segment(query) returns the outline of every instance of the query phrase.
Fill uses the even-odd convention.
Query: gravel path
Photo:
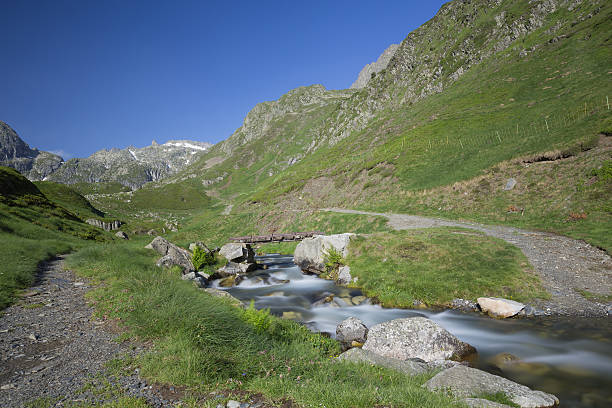
[[[398,230],[446,226],[467,228],[481,231],[487,235],[505,240],[521,249],[541,279],[546,290],[553,296],[551,300],[538,302],[535,306],[549,314],[587,316],[608,316],[612,314],[612,303],[600,303],[587,300],[577,290],[585,290],[600,295],[609,295],[612,291],[612,258],[603,251],[582,241],[549,233],[529,231],[507,226],[491,226],[470,222],[462,222],[402,214],[379,213],[333,208],[322,210],[343,213],[382,216],[388,218],[389,224],[393,229]]]
[[[108,376],[103,366],[105,362],[122,354],[135,355],[141,351],[141,347],[114,341],[115,335],[106,326],[110,323],[92,319],[93,308],[88,305],[83,296],[88,289],[88,282],[75,278],[72,272],[63,270],[63,259],[60,257],[41,266],[36,284],[25,294],[20,302],[6,309],[0,319],[0,407],[22,407],[26,402],[43,398],[53,402],[50,406],[61,406],[74,402],[96,403],[122,396],[144,397],[152,406],[168,406],[173,405],[159,396],[157,392],[135,373],[118,377]],[[104,391],[94,389],[84,390],[82,386],[94,383]]]

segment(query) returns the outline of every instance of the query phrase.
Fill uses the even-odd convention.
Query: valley
[[[230,137],[215,144],[186,140],[100,151],[86,158],[67,160],[29,146],[6,122],[0,122],[0,297],[2,360],[0,405],[39,407],[66,406],[141,407],[149,406],[220,407],[605,407],[612,404],[612,352],[609,341],[612,300],[612,61],[612,4],[603,0],[453,1],[444,4],[437,14],[361,70],[350,89],[330,90],[319,84],[295,88],[273,101],[257,103]],[[477,350],[474,356],[435,358],[376,354],[375,335],[382,324],[423,317]],[[230,237],[287,233],[318,230],[331,242],[340,234],[352,234],[345,245],[327,244],[307,252],[319,269],[305,269],[296,258],[314,241],[254,243],[255,260],[225,256]],[[371,334],[352,343],[339,340],[337,329],[349,317],[359,318]],[[521,307],[506,319],[485,310],[483,298],[502,298]],[[86,373],[79,371],[83,356],[66,358],[70,346],[100,348]],[[453,380],[451,370],[468,370],[464,378],[497,375],[480,388]],[[392,344],[395,335],[413,330],[397,326],[383,333]],[[170,244],[162,251],[148,246],[158,235]],[[69,329],[63,338],[50,316],[57,316]],[[79,324],[70,321],[67,309],[78,311]],[[438,392],[444,380],[453,392]],[[95,347],[76,334],[82,329]]]

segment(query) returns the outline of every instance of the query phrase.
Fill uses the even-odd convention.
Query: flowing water
[[[474,366],[526,385],[532,388],[555,394],[561,400],[561,407],[584,407],[595,408],[612,407],[612,326],[609,319],[585,319],[555,318],[495,320],[478,314],[448,311],[389,309],[374,305],[364,298],[359,290],[338,286],[334,282],[303,274],[294,263],[291,255],[269,255],[258,257],[257,262],[268,267],[253,272],[237,286],[225,289],[243,302],[253,300],[257,309],[269,308],[271,313],[301,322],[314,331],[329,333],[333,337],[337,324],[351,315],[360,319],[369,327],[381,322],[403,317],[424,316],[436,322],[462,340],[474,346],[478,352],[478,358],[470,363]],[[501,353],[508,353],[517,358],[510,357]],[[218,286],[218,280],[212,284]]]

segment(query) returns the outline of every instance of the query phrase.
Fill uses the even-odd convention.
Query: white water
[[[290,315],[314,331],[325,332],[335,337],[335,329],[338,323],[350,316],[359,317],[368,327],[381,322],[403,317],[422,316],[430,318],[461,339],[474,346],[478,352],[478,359],[472,363],[478,367],[537,389],[555,394],[561,399],[561,407],[612,407],[612,328],[608,319],[517,319],[495,320],[476,313],[465,313],[450,311],[387,309],[365,302],[359,305],[348,305],[345,299],[361,295],[361,291],[338,286],[334,282],[303,274],[293,262],[292,256],[270,255],[258,258],[258,262],[268,266],[267,270],[261,269],[251,273],[248,278],[235,287],[227,289],[233,296],[247,302],[254,299],[256,308],[269,308],[273,314],[282,316],[284,312],[296,312]],[[491,358],[500,353],[509,353],[521,359],[518,363],[499,368],[493,366]],[[332,294],[339,305],[335,307],[328,303],[317,305],[312,304]]]

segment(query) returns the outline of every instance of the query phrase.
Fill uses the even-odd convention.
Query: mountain
[[[433,18],[412,32],[399,45],[382,54],[388,65],[371,77],[362,88],[329,91],[320,84],[294,89],[275,101],[259,103],[247,115],[243,123],[228,139],[212,147],[200,160],[173,176],[148,186],[151,195],[171,184],[176,191],[182,183],[192,189],[198,179],[209,196],[233,206],[235,212],[266,208],[276,212],[333,206],[428,214],[519,224],[589,237],[596,228],[611,224],[605,201],[605,186],[588,180],[606,166],[607,142],[598,135],[611,133],[612,123],[606,98],[612,91],[609,79],[612,4],[604,1],[554,0],[527,1],[457,0],[445,4]],[[588,211],[592,214],[579,225],[566,222],[570,214]],[[547,168],[535,163],[550,163],[563,170],[562,176],[546,173]],[[515,178],[521,186],[510,191],[503,189],[506,179]],[[508,215],[508,208],[527,208],[517,220]],[[609,238],[599,241],[600,246],[610,246]],[[556,177],[564,183],[553,184]]]
[[[86,158],[68,160],[56,171],[44,179],[66,184],[108,182],[118,182],[133,189],[139,188],[147,182],[160,180],[183,169],[196,160],[212,146],[208,143],[182,140],[172,140],[162,144],[157,144],[154,140],[150,146],[139,148],[131,146],[125,149],[114,148],[109,150],[101,150]]]
[[[65,184],[107,182],[116,182],[133,189],[140,187],[147,182],[160,180],[183,169],[195,161],[213,145],[208,143],[185,140],[173,140],[158,145],[154,140],[150,146],[139,148],[131,146],[125,149],[101,150],[86,158],[75,158],[64,162],[62,158],[54,154],[30,148],[9,125],[0,121],[0,164],[14,168],[32,181],[53,181]]]
[[[0,121],[0,165],[12,167],[31,180],[42,180],[61,166],[63,159],[55,154],[30,148],[30,146],[22,140],[10,126],[4,122]]]
[[[351,85],[350,89],[358,89],[363,88],[367,85],[368,81],[372,78],[377,74],[386,68],[396,51],[399,47],[399,44],[391,44],[379,57],[376,61],[366,65],[360,72],[355,82]]]

